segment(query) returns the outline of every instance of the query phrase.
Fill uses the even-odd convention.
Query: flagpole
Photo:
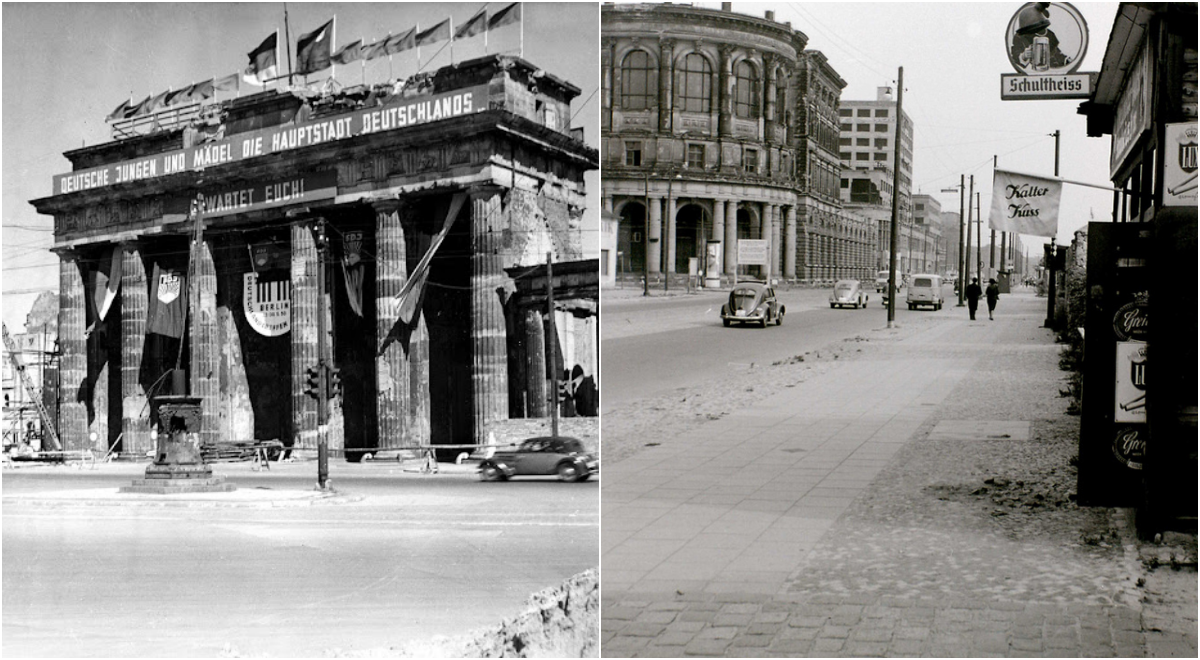
[[[454,42],[455,38],[453,18],[454,17],[450,16],[449,21],[450,47],[450,51],[451,67],[454,63]]]
[[[290,43],[290,31],[288,17],[287,5],[285,1],[284,5],[285,31],[285,43],[287,47],[288,75],[288,84],[290,88],[293,84],[292,73],[292,67]],[[277,52],[276,53],[276,61],[278,61]],[[278,51],[278,40],[276,46]]]
[[[994,167],[994,171],[1003,172],[1036,178],[1058,181],[1064,183],[1094,188],[1111,192],[1120,192],[1129,195],[1133,192],[1125,190],[1103,185],[1065,179],[1057,176],[1049,177],[1041,175],[1029,174],[1007,170],[1000,170]]]
[[[366,59],[363,55],[363,48],[365,44],[365,39],[360,36],[359,44],[360,43],[359,49],[360,55],[360,84],[365,85],[365,65]]]
[[[337,42],[336,39],[336,12],[333,16],[332,24],[330,48],[330,53],[335,52]],[[331,79],[336,79],[336,62],[333,61],[331,56]]]
[[[421,59],[419,38],[421,34],[420,26],[418,21],[414,29],[414,42],[416,47],[417,63],[418,64],[417,71],[418,73],[421,69]]]
[[[520,24],[520,32],[519,53],[519,57],[523,59],[523,28],[524,16],[523,5],[519,9],[521,13],[519,24]]]

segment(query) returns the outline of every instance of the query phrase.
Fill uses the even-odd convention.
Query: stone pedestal
[[[155,461],[146,470],[144,479],[135,480],[131,486],[121,487],[120,492],[162,494],[195,493],[200,492],[228,492],[236,489],[235,485],[226,483],[223,477],[214,477],[211,468],[204,462],[199,445],[202,409],[200,397],[169,395],[155,397],[152,401],[163,429],[156,441]]]

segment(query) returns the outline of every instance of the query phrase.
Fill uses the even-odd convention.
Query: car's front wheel
[[[479,473],[481,481],[497,481],[501,479],[502,475],[499,469],[495,464],[487,463],[480,467],[480,471]]]
[[[558,465],[557,471],[558,477],[560,481],[569,482],[579,480],[579,472],[577,468],[573,463],[568,462],[564,462]]]

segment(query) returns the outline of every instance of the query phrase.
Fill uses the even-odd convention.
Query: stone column
[[[775,144],[775,127],[780,123],[777,114],[776,104],[776,95],[777,87],[774,72],[775,55],[767,52],[763,57],[762,75],[765,82],[765,101],[763,105],[764,111],[764,131],[763,140],[764,144]],[[768,156],[768,168],[771,160]]]
[[[726,274],[732,276],[736,273],[737,265],[737,202],[733,200],[716,202],[726,206],[725,219],[725,230],[724,253]]]
[[[472,368],[472,386],[474,406],[474,433],[476,443],[485,442],[491,421],[508,418],[507,348],[505,315],[497,291],[503,287],[506,276],[503,270],[504,230],[507,224],[503,214],[501,189],[494,187],[483,187],[472,190],[470,198],[472,251],[471,306],[473,363]]]
[[[602,100],[602,108],[601,119],[603,128],[609,128],[612,124],[614,75],[613,74],[613,50],[616,44],[606,40],[601,46]]]
[[[782,258],[783,254],[782,225],[782,214],[781,205],[771,205],[771,256],[772,262],[771,271],[772,277],[779,278],[783,272]]]
[[[791,280],[796,278],[796,255],[797,249],[796,240],[797,236],[796,231],[796,210],[794,205],[787,207],[785,214],[784,245],[784,277]]]
[[[400,217],[400,204],[396,199],[376,203],[376,337],[386,339],[395,328],[398,318],[398,305],[395,299],[407,281],[407,257],[405,234]],[[410,379],[409,366],[402,341],[389,341],[382,354],[377,356],[376,378],[378,433],[380,446],[399,446],[407,444],[406,423],[410,407]]]
[[[217,281],[215,266],[209,242],[204,240],[195,251],[192,280],[189,284],[189,302],[193,305],[190,317],[190,360],[191,364],[190,387],[193,396],[202,397],[201,423],[200,444],[215,444],[220,439],[219,416],[219,375],[218,358],[221,350],[218,344],[216,295]]]
[[[88,422],[87,402],[91,399],[91,394],[87,376],[87,342],[84,332],[86,319],[84,282],[76,254],[69,252],[59,252],[59,275],[59,300],[58,333],[59,347],[61,351],[60,370],[59,438],[64,450],[83,450],[89,445],[87,426]]]
[[[549,411],[547,394],[546,347],[545,328],[541,311],[531,308],[525,310],[524,319],[525,327],[526,365],[527,383],[526,381],[527,407],[526,416],[536,418],[543,418],[549,416]]]
[[[307,386],[307,368],[316,366],[318,361],[316,250],[314,239],[308,223],[299,223],[291,226],[291,293],[290,317],[292,428],[292,437],[297,447],[312,449],[317,448],[317,401],[305,393]]]
[[[672,129],[673,117],[673,51],[674,41],[670,39],[661,39],[660,44],[659,72],[658,81],[659,89],[658,106],[660,132],[670,133]]]
[[[663,240],[666,250],[666,259],[664,272],[669,273],[676,273],[676,245],[677,241],[676,222],[676,198],[672,195],[664,200],[666,209],[664,221]]]
[[[718,259],[721,275],[727,270],[725,267],[725,255],[728,251],[729,247],[726,242],[725,217],[725,202],[721,200],[713,200],[713,221],[712,236],[714,240],[720,241],[721,249]],[[707,261],[707,246],[705,246],[705,258]]]
[[[647,256],[650,273],[661,273],[662,249],[662,231],[661,198],[655,197],[650,197],[650,214],[649,233],[647,245]]]
[[[148,317],[148,286],[145,266],[137,243],[130,242],[123,245],[120,292],[121,300],[121,350],[122,452],[142,455],[154,448],[149,436],[149,411],[146,391],[140,380],[140,372],[144,354]]]
[[[719,69],[719,96],[718,103],[719,111],[718,132],[720,137],[733,137],[732,119],[733,99],[732,89],[734,81],[732,67],[732,46],[722,43],[719,47],[720,58]],[[721,163],[721,166],[728,166],[730,163]]]

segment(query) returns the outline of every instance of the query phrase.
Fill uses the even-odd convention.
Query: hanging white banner
[[[994,173],[992,193],[992,203],[989,215],[989,227],[993,230],[1052,238],[1056,236],[1062,188],[1062,180],[1004,171],[997,169]]]
[[[246,318],[250,326],[264,336],[273,337],[285,334],[290,330],[290,306],[291,282],[286,280],[259,282],[257,272],[244,273],[244,290],[243,301]]]

